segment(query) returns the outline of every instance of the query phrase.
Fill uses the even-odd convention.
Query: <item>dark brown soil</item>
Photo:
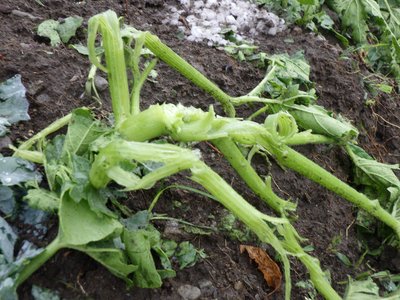
[[[237,62],[220,50],[179,40],[175,29],[162,24],[165,13],[165,1],[77,1],[43,0],[44,8],[35,1],[3,0],[0,4],[0,82],[16,74],[21,74],[30,103],[31,121],[14,126],[11,137],[13,143],[18,143],[76,107],[93,105],[92,101],[82,96],[89,65],[87,58],[64,46],[53,49],[45,39],[36,36],[36,28],[41,21],[52,18],[57,19],[73,15],[82,16],[87,23],[88,18],[107,9],[113,9],[129,23],[142,30],[150,30],[231,95],[241,95],[251,90],[263,77],[263,71],[250,64]],[[162,288],[154,290],[135,289],[127,290],[124,283],[88,257],[75,251],[62,251],[49,261],[19,289],[20,299],[31,299],[30,290],[32,284],[57,290],[63,299],[181,299],[176,289],[185,284],[202,287],[202,299],[282,299],[281,292],[268,297],[269,289],[256,267],[239,249],[240,242],[231,239],[222,233],[206,236],[200,236],[179,232],[173,237],[177,240],[189,240],[197,247],[204,249],[209,257],[192,267],[177,271],[177,277],[165,281]],[[374,106],[364,104],[369,97],[364,88],[363,78],[368,74],[364,66],[354,57],[346,56],[338,45],[334,45],[298,28],[293,28],[276,37],[259,38],[260,49],[268,53],[295,52],[302,49],[312,68],[311,79],[315,82],[320,104],[352,120],[361,132],[360,144],[381,161],[394,163],[399,161],[400,141],[399,118],[400,98],[397,94],[376,96]],[[335,248],[355,262],[361,255],[354,226],[355,210],[352,205],[330,192],[292,172],[283,170],[273,163],[269,168],[260,160],[257,169],[265,174],[271,169],[278,194],[298,202],[298,218],[294,225],[302,236],[308,238],[315,249],[312,254],[319,258],[323,268],[330,271],[334,287],[342,293],[347,275],[354,275],[366,270],[364,263],[357,269],[346,267],[336,256],[331,246],[334,239],[340,236],[342,241]],[[142,94],[142,108],[154,103],[175,102],[207,109],[210,104],[215,104],[214,100],[163,63],[158,63],[158,83],[147,83]],[[218,204],[208,199],[185,192],[171,191],[165,194],[154,211],[195,223],[215,227],[225,212]],[[304,146],[297,149],[344,180],[351,183],[351,163],[340,147],[322,146]],[[198,146],[211,167],[228,180],[247,199],[263,210],[268,211],[241,182],[222,157],[204,142]],[[146,210],[156,190],[131,194],[126,204],[133,210]],[[293,258],[293,283],[308,279],[305,269]],[[382,271],[381,265],[390,265],[390,256],[383,259],[366,259],[372,267]],[[292,299],[304,299],[306,291],[295,287]],[[39,246],[45,246],[58,226],[54,220],[49,235]],[[72,42],[85,42],[85,30],[80,30]],[[29,13],[38,19],[16,16],[13,9]],[[184,206],[177,208],[172,205],[173,200],[181,201]],[[162,232],[167,227],[164,221],[157,224]],[[183,175],[169,180],[181,182],[185,180]],[[284,43],[290,37],[294,43]],[[246,115],[245,109],[238,114]]]

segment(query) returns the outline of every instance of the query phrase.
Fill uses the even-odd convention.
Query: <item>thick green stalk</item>
[[[264,78],[252,91],[247,94],[247,96],[260,96],[264,91],[266,83],[268,83],[268,82],[275,73],[276,67],[276,65],[273,65],[273,66],[269,72],[268,72]]]
[[[60,240],[58,236],[44,249],[44,251],[30,260],[28,264],[24,267],[20,273],[19,273],[15,283],[17,287],[20,285],[36,271],[47,261],[59,250],[65,246],[60,242]]]
[[[131,94],[131,114],[133,115],[137,115],[140,111],[140,94],[142,87],[150,73],[154,68],[158,60],[157,59],[153,59],[147,66],[141,74],[139,72],[139,76],[138,78],[134,77],[134,85]]]
[[[155,55],[180,73],[199,87],[209,94],[214,98],[221,103],[226,114],[231,117],[235,117],[235,110],[231,102],[231,97],[220,89],[217,85],[212,82],[196,69],[181,57],[177,54],[170,48],[161,42],[158,37],[146,31],[145,36],[145,46],[152,51]]]
[[[302,135],[302,133],[298,134],[296,134],[293,136],[285,140],[285,144],[289,146],[299,145],[314,144],[333,144],[337,143],[334,139],[326,136],[325,135],[313,134]]]
[[[133,117],[129,118],[124,122],[121,125],[118,129],[124,138],[128,140],[141,142],[153,139],[165,134],[166,130],[167,130],[165,117],[165,113],[162,106],[157,105],[153,105]]]
[[[238,148],[236,144],[229,138],[222,138],[211,141],[222,153],[236,171],[246,183],[254,192],[258,196],[262,199],[272,208],[276,211],[285,215],[287,211],[294,211],[296,208],[296,204],[282,199],[273,192],[271,185],[264,182]]]
[[[118,126],[121,122],[123,120],[130,115],[130,104],[129,89],[126,71],[126,66],[124,52],[124,45],[121,37],[120,30],[119,20],[115,12],[109,10],[101,14],[95,16],[89,19],[88,28],[88,46],[90,62],[100,69],[106,72],[108,76],[109,86],[112,102],[112,107],[116,124]],[[106,63],[106,68],[98,60],[95,49],[95,43],[98,30],[102,35],[102,39]]]
[[[372,201],[367,197],[339,179],[315,163],[296,151],[285,145],[283,145],[273,150],[273,154],[281,165],[285,166],[318,183],[359,207],[372,215],[393,229],[400,240],[400,222],[388,212],[382,208],[377,200]]]
[[[297,257],[306,267],[310,275],[310,278],[313,283],[315,287],[324,298],[330,300],[340,300],[341,298],[337,293],[332,287],[326,277],[325,273],[323,272],[317,259],[311,256],[306,253],[298,242],[294,228],[290,224],[286,224],[278,227],[283,230],[280,233],[283,235],[284,239],[283,245],[287,251]]]
[[[43,139],[50,134],[55,132],[65,126],[70,122],[72,115],[71,113],[59,119],[58,119],[42,130],[26,141],[21,144],[18,148],[18,150],[28,150],[38,141]]]
[[[203,163],[198,163],[197,166],[191,169],[192,173],[192,180],[200,184],[217,199],[224,206],[253,231],[258,236],[260,240],[271,245],[280,255],[284,266],[285,284],[285,299],[289,300],[291,291],[290,264],[285,251],[281,243],[275,235],[273,231],[264,220],[260,216],[260,212],[247,202],[229,185],[216,173],[213,170]]]

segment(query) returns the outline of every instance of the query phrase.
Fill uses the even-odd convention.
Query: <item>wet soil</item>
[[[89,66],[88,59],[67,46],[51,47],[48,41],[36,35],[36,28],[41,21],[52,18],[57,20],[72,15],[82,16],[86,22],[93,15],[111,8],[138,29],[151,31],[231,95],[242,95],[251,90],[263,77],[264,71],[248,63],[239,63],[220,50],[198,43],[194,44],[179,39],[176,29],[163,25],[166,4],[177,4],[173,1],[77,1],[43,0],[44,6],[38,5],[39,1],[3,0],[0,5],[0,82],[16,74],[21,74],[30,104],[31,121],[14,126],[10,138],[15,145],[77,107],[94,105],[92,100],[82,95]],[[127,289],[124,282],[116,278],[90,258],[72,250],[61,251],[29,279],[19,290],[20,299],[31,299],[30,288],[34,284],[58,291],[62,299],[181,299],[177,291],[184,284],[201,287],[202,299],[282,299],[282,292],[268,296],[270,291],[262,276],[249,258],[239,252],[240,243],[222,232],[208,236],[188,234],[181,230],[171,233],[166,222],[157,222],[157,226],[168,237],[178,241],[189,240],[197,247],[204,249],[208,257],[191,268],[178,270],[175,278],[166,280],[161,289]],[[311,78],[315,83],[319,104],[353,121],[360,131],[360,145],[381,161],[393,163],[400,161],[400,140],[399,119],[400,97],[394,93],[387,95],[380,93],[373,98],[374,104],[368,107],[365,102],[373,96],[365,90],[365,80],[370,75],[360,59],[345,52],[336,44],[294,27],[277,36],[259,38],[256,43],[267,53],[293,53],[301,49],[311,65]],[[295,173],[283,170],[272,161],[270,166],[258,158],[256,168],[263,175],[273,173],[275,190],[281,197],[294,199],[298,204],[296,228],[314,249],[311,253],[320,259],[323,269],[330,272],[334,287],[342,293],[347,275],[355,275],[366,270],[366,262],[381,271],[381,266],[390,266],[391,256],[374,259],[367,257],[357,269],[345,266],[335,255],[335,250],[344,254],[352,261],[357,261],[361,255],[354,225],[356,211],[352,205],[325,189]],[[162,62],[157,67],[157,83],[147,82],[142,94],[142,108],[155,103],[174,102],[206,109],[215,101]],[[196,224],[217,227],[218,222],[226,212],[212,200],[185,192],[170,190],[164,196],[154,210]],[[352,182],[350,161],[340,148],[335,146],[304,146],[297,149],[348,183]],[[222,157],[206,142],[197,146],[210,166],[225,178],[247,199],[264,211],[271,213],[242,183]],[[126,203],[133,211],[147,209],[158,188],[129,195]],[[296,259],[292,259],[293,283],[308,279],[306,271]],[[52,219],[49,234],[37,244],[44,247],[57,231],[57,221]],[[304,289],[294,288],[292,299],[304,299],[307,293]],[[85,30],[81,29],[71,43],[85,43]],[[169,182],[185,182],[184,174],[169,178]],[[108,94],[101,94],[105,102],[102,109],[109,109]],[[32,17],[17,15],[14,10],[29,13]],[[237,115],[248,116],[247,109],[243,108]],[[171,204],[176,200],[183,204],[179,208]],[[340,239],[339,244],[334,246],[334,241]],[[19,226],[22,235],[25,229]],[[216,111],[222,113],[217,104]]]

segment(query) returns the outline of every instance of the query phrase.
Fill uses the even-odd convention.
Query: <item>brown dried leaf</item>
[[[251,259],[257,263],[258,269],[262,272],[265,279],[269,287],[274,290],[269,294],[272,294],[280,288],[282,279],[282,274],[279,267],[269,256],[265,251],[260,248],[246,245],[240,245],[240,252],[242,253],[246,251]]]

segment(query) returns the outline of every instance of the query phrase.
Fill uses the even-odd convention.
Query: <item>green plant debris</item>
[[[51,46],[56,47],[62,42],[67,44],[71,38],[76,35],[76,31],[82,24],[83,18],[78,16],[66,17],[62,22],[60,22],[52,19],[46,20],[39,24],[37,31],[38,35],[44,37],[49,38]]]

